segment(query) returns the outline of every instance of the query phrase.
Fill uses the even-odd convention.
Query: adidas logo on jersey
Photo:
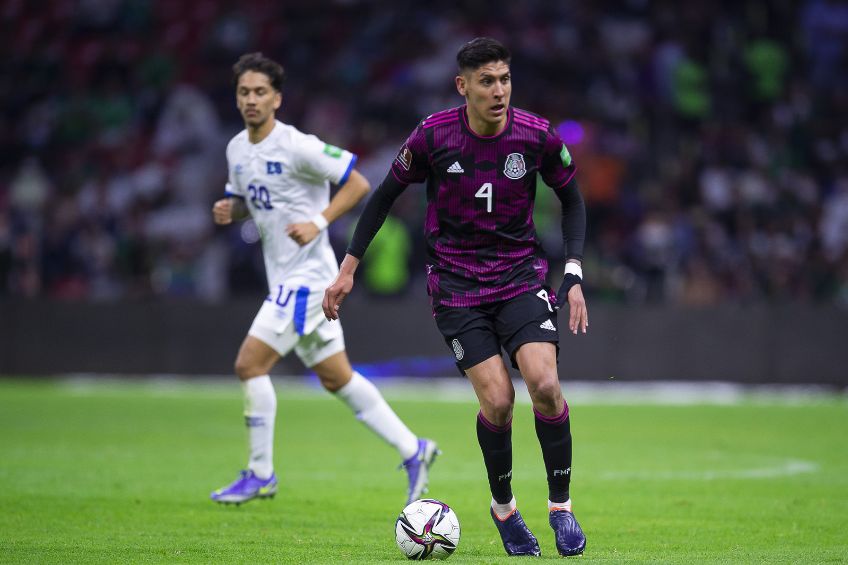
[[[544,329],[552,331],[557,331],[550,318],[538,326],[542,329]]]
[[[448,173],[464,173],[464,169],[461,166],[458,161],[455,161],[447,170]]]

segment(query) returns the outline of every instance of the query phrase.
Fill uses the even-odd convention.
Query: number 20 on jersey
[[[251,184],[247,187],[250,194],[250,201],[255,209],[260,210],[269,210],[273,208],[269,191],[265,186],[256,186]]]

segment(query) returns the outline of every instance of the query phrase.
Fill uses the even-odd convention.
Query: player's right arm
[[[398,196],[404,191],[408,184],[397,179],[391,170],[369,199],[357,223],[351,243],[340,266],[339,273],[334,281],[326,290],[322,306],[328,320],[338,320],[338,311],[344,299],[352,290],[354,283],[354,274],[362,257],[373,239],[383,224],[387,215]]]
[[[229,174],[225,189],[225,197],[218,200],[213,204],[212,212],[214,222],[219,225],[227,225],[235,221],[239,221],[247,218],[250,214],[244,198],[243,189],[238,181],[238,167],[234,165],[238,135],[228,145],[226,151],[226,155]]]
[[[214,204],[212,210],[214,222],[219,225],[227,225],[235,221],[243,220],[248,217],[249,212],[243,199],[236,197],[228,197],[217,200]]]
[[[335,279],[325,291],[325,296],[322,303],[322,307],[325,315],[328,321],[337,320],[339,316],[338,312],[344,299],[349,295],[353,288],[354,282],[354,274],[361,260],[347,253],[340,266],[339,273]]]
[[[238,193],[232,175],[225,189],[225,197],[216,201],[213,206],[212,210],[214,222],[219,225],[227,225],[235,221],[239,221],[247,218],[250,214],[245,201],[244,196]]]
[[[346,255],[340,266],[339,274],[333,282],[326,290],[322,306],[327,320],[335,320],[339,317],[338,312],[342,302],[352,290],[354,282],[354,274],[369,245],[383,224],[388,213],[397,198],[409,184],[420,182],[426,179],[428,172],[427,148],[422,127],[420,124],[401,148],[388,173],[369,199],[358,221]]]

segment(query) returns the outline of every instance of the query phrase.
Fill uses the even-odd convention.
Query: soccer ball
[[[460,523],[455,513],[446,503],[433,499],[420,499],[411,503],[403,509],[396,522],[396,542],[401,551],[411,560],[438,559],[444,559],[448,557],[456,550],[460,537]]]

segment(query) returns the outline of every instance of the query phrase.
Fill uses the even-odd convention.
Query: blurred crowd
[[[722,302],[802,302],[848,306],[848,4],[832,0],[716,1],[445,1],[289,0],[167,2],[151,0],[8,0],[1,6],[3,73],[0,100],[0,296],[98,300],[144,297],[190,297],[213,301],[239,294],[263,294],[265,284],[258,237],[251,223],[216,229],[209,210],[226,183],[225,143],[243,127],[235,106],[230,67],[242,53],[259,50],[283,63],[288,76],[279,119],[360,154],[359,169],[376,187],[407,134],[428,113],[463,103],[453,88],[456,50],[478,34],[497,37],[513,51],[514,105],[543,115],[555,123],[575,158],[589,216],[586,256],[587,294],[599,301],[709,306]],[[407,293],[423,277],[423,190],[411,186],[398,202],[363,265],[365,288],[377,296]],[[551,257],[562,256],[558,201],[540,188],[536,214],[540,236]],[[344,252],[356,213],[330,227],[336,251]]]

